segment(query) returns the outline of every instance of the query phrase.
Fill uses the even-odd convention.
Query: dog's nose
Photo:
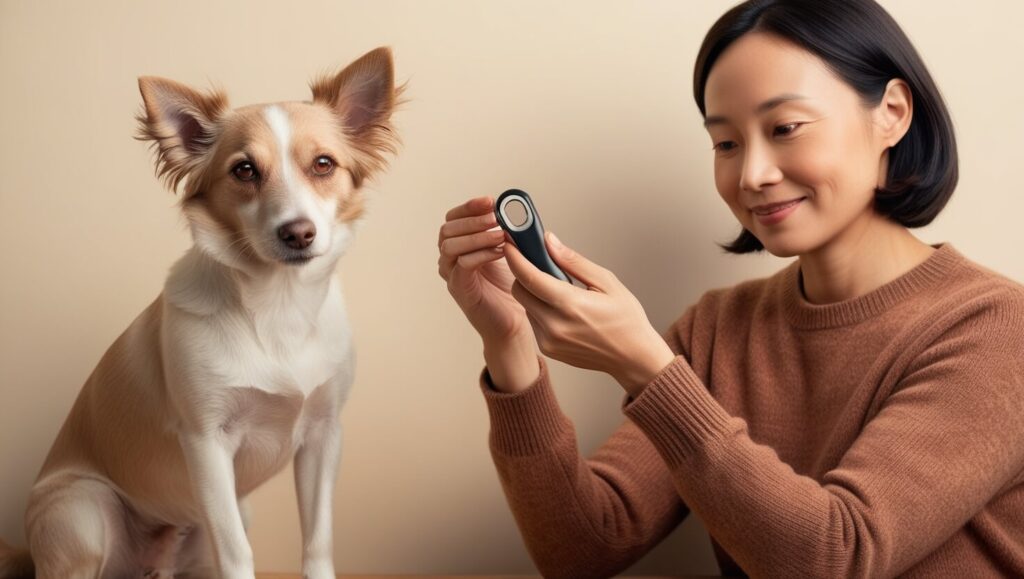
[[[306,218],[301,218],[289,222],[281,226],[278,230],[278,238],[289,247],[295,249],[303,249],[309,246],[313,241],[316,235],[316,228],[313,222]]]

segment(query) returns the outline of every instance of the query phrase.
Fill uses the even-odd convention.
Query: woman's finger
[[[439,248],[442,255],[453,258],[457,258],[462,255],[468,253],[481,249],[496,246],[503,242],[504,238],[503,231],[499,230],[485,231],[472,234],[455,237],[450,237],[443,240]]]
[[[590,289],[595,289],[604,293],[611,293],[617,286],[617,278],[607,269],[593,262],[584,256],[561,243],[552,231],[547,231],[545,235],[545,241],[549,254],[558,266],[565,272],[583,283]]]
[[[507,242],[505,252],[506,259],[513,274],[528,292],[547,303],[554,305],[564,303],[568,297],[575,291],[587,291],[560,280],[537,268],[524,256],[512,242]]]
[[[512,296],[532,315],[540,321],[551,320],[562,315],[556,308],[555,308],[531,292],[518,278],[512,285],[511,292]]]
[[[441,227],[439,233],[439,246],[446,239],[461,236],[491,229],[497,226],[497,220],[493,212],[490,211],[485,214],[455,219],[444,223]]]
[[[445,219],[449,221],[473,215],[478,215],[491,210],[493,206],[493,200],[488,196],[481,196],[469,200],[453,208],[447,212]]]
[[[503,255],[503,247],[489,247],[461,255],[453,261],[452,269],[456,266],[467,271],[471,271],[484,264],[501,258]]]

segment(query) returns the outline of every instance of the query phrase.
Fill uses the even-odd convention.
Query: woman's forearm
[[[519,392],[526,389],[537,381],[540,372],[537,358],[538,354],[533,336],[527,332],[498,342],[484,342],[484,359],[494,388],[500,392],[511,393]]]
[[[619,574],[646,553],[679,523],[688,511],[673,487],[673,480],[654,446],[632,421],[625,421],[611,437],[587,459],[581,456],[573,424],[560,408],[551,386],[546,357],[536,356],[539,377],[527,390],[511,395],[498,392],[485,382],[485,375],[479,376],[491,419],[489,445],[501,484],[526,546],[539,572],[546,577],[609,577]]]

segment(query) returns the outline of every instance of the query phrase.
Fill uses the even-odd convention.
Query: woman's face
[[[743,226],[756,236],[771,254],[784,257],[814,252],[864,220],[881,219],[872,208],[875,187],[884,183],[887,147],[896,142],[903,132],[894,133],[889,126],[899,113],[891,110],[885,98],[876,110],[863,109],[857,92],[832,74],[816,56],[778,37],[760,33],[749,33],[734,42],[722,53],[711,70],[705,86],[706,124],[714,146],[714,171],[717,190]],[[796,204],[773,213],[758,206],[792,201]]]

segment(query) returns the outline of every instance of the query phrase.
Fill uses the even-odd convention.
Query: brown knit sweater
[[[677,356],[634,400],[624,396],[621,408],[628,419],[588,459],[580,456],[574,428],[555,399],[544,357],[539,357],[540,379],[525,391],[511,394],[494,391],[486,366],[479,377],[491,420],[490,449],[509,504],[535,564],[548,577],[606,577],[623,571],[661,540],[693,510],[707,527],[723,574],[782,577],[1024,577],[1024,286],[967,259],[947,242],[916,268],[865,295],[833,304],[813,305],[802,296],[798,260],[771,276],[707,292],[663,334]]]

